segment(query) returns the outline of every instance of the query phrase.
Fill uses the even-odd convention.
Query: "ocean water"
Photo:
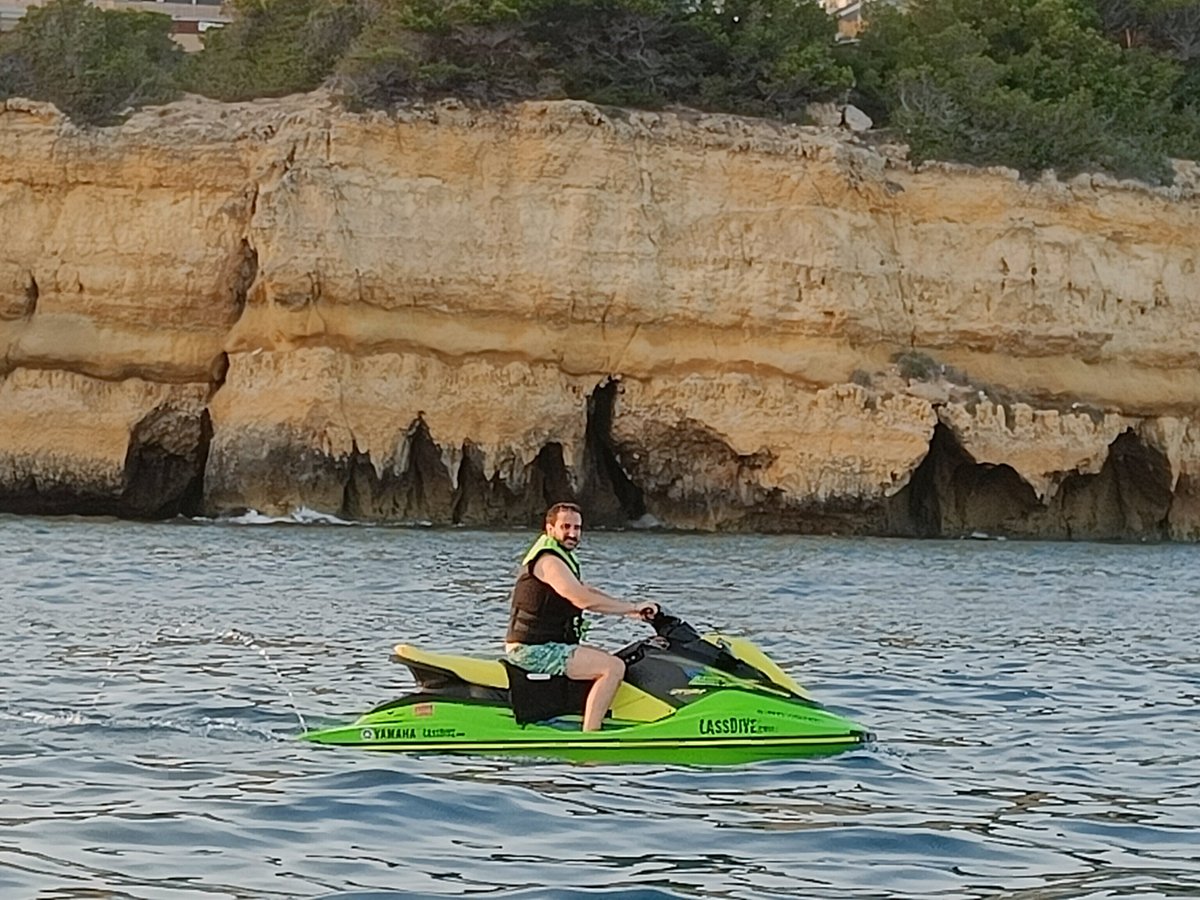
[[[392,644],[403,641],[446,651],[499,654],[513,565],[532,536],[523,532],[403,529],[263,520],[167,524],[0,517],[0,897],[422,897],[482,895],[499,898],[1037,897],[1200,896],[1200,574],[1195,547],[979,541],[934,542],[634,533],[589,533],[581,552],[586,578],[624,597],[655,599],[694,624],[751,636],[825,703],[875,731],[876,744],[834,757],[727,767],[571,764],[543,760],[380,755],[297,743],[300,727],[339,722],[411,686],[405,669],[388,660]],[[645,632],[633,622],[601,618],[591,638],[613,648]]]

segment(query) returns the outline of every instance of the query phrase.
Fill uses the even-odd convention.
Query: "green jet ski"
[[[863,727],[824,708],[748,639],[712,634],[702,636],[682,619],[660,612],[651,621],[657,635],[633,643],[616,653],[626,664],[626,675],[600,732],[581,732],[582,707],[591,683],[526,672],[506,661],[434,654],[405,645],[396,646],[394,659],[411,669],[418,690],[374,708],[351,723],[307,732],[301,738],[316,743],[383,751],[536,755],[587,761],[626,761],[710,764],[832,754],[861,745],[872,737]]]

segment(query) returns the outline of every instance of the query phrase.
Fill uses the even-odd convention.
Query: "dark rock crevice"
[[[410,428],[408,436],[407,466],[400,478],[396,496],[401,502],[399,519],[443,522],[448,521],[451,506],[452,488],[450,476],[442,459],[441,450],[433,440],[426,422],[420,416]]]
[[[541,525],[546,508],[558,502],[576,502],[578,498],[564,458],[562,445],[557,442],[551,442],[543,446],[527,470],[527,484],[525,509],[532,513],[532,522]],[[524,521],[530,521],[528,515]]]
[[[385,469],[380,476],[368,455],[359,450],[356,443],[344,464],[344,489],[339,515],[344,518],[359,520],[380,519],[405,522],[427,522],[445,524],[451,521],[452,491],[449,473],[442,461],[441,450],[433,440],[426,423],[422,417],[418,417],[409,428],[404,454],[405,466],[401,472]]]
[[[601,526],[621,526],[645,516],[646,506],[643,491],[630,477],[621,461],[622,448],[617,445],[612,436],[613,417],[620,388],[618,379],[610,378],[596,387],[588,400],[580,500],[585,510],[589,524]]]
[[[502,492],[505,486],[496,479],[489,481],[485,475],[483,454],[478,447],[468,441],[462,447],[461,459],[458,470],[457,483],[452,500],[451,521],[456,524],[469,525],[490,525],[495,519],[498,511],[492,501],[496,494]]]
[[[1126,430],[1113,441],[1101,471],[1095,475],[1073,474],[1065,479],[1049,510],[1049,516],[1056,529],[1055,537],[1121,540],[1164,540],[1170,536],[1169,520],[1173,497],[1170,463],[1162,452],[1149,446],[1133,430]]]
[[[32,271],[28,277],[25,293],[26,302],[25,313],[27,317],[31,316],[35,313],[40,296],[40,291],[38,283]]]
[[[330,473],[339,472],[343,487],[338,515],[346,519],[484,526],[537,524],[548,505],[576,498],[559,443],[548,443],[525,469],[523,489],[514,490],[499,472],[487,478],[483,452],[469,441],[463,445],[455,486],[440,449],[422,418],[410,427],[403,471],[385,469],[380,476],[368,455],[354,446],[350,455],[339,465],[325,466]]]
[[[545,445],[524,471],[524,489],[515,492],[497,471],[489,480],[484,473],[484,457],[479,448],[469,442],[464,445],[458,475],[458,484],[453,501],[452,520],[455,524],[483,526],[494,525],[537,525],[546,509],[555,502],[575,500],[575,494],[563,458],[561,445],[556,442]]]
[[[250,291],[258,275],[259,267],[259,254],[247,238],[243,238],[240,247],[230,286],[230,304],[226,319],[228,324],[232,325],[241,317],[247,304]]]
[[[1169,462],[1161,452],[1145,444],[1133,431],[1126,431],[1114,440],[1102,469],[1098,474],[1074,473],[1065,476],[1059,488],[1047,504],[1039,501],[1031,486],[1009,466],[978,463],[966,452],[948,427],[940,423],[934,429],[929,452],[904,490],[895,496],[886,509],[884,533],[914,537],[956,537],[980,532],[997,536],[1066,539],[1162,540],[1170,536],[1170,514],[1173,497]]]
[[[929,452],[912,476],[908,485],[893,498],[885,510],[884,533],[915,537],[954,537],[980,532],[1010,535],[1026,533],[1029,520],[1042,508],[1033,489],[1011,466],[979,463],[963,448],[951,430],[938,422],[931,437]]]
[[[1174,540],[1200,541],[1200,527],[1196,523],[1200,522],[1200,479],[1183,473],[1179,478],[1174,491],[1168,516],[1169,537]]]
[[[203,504],[204,475],[212,434],[212,423],[207,409],[198,413],[160,406],[143,418],[133,430],[125,463],[124,487],[113,514],[134,518],[159,519],[199,515]]]
[[[368,513],[375,503],[375,498],[382,493],[382,482],[370,460],[369,455],[359,450],[357,443],[353,441],[351,452],[345,463],[343,474],[344,480],[341,503],[338,512],[339,517],[347,519],[357,519],[369,517]]]
[[[210,402],[217,391],[223,387],[227,378],[230,366],[229,353],[222,351],[215,356],[210,364],[209,377],[208,401]]]

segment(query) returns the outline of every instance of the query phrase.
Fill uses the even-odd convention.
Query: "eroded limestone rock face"
[[[1200,534],[1198,200],[1196,167],[1181,165],[1178,186],[1163,190],[1091,177],[1025,184],[1008,171],[909,165],[893,147],[874,151],[850,135],[717,115],[602,111],[584,103],[531,103],[488,113],[451,104],[394,115],[350,115],[321,94],[234,105],[192,99],[139,113],[117,129],[79,130],[47,106],[8,100],[0,115],[0,510],[148,515],[311,509],[358,519],[483,524],[533,522],[551,501],[581,498],[593,523],[782,531],[938,535],[970,533],[1195,540]]]
[[[164,385],[131,378],[112,383],[71,372],[19,369],[7,375],[0,386],[0,508],[12,512],[47,514],[72,513],[150,518],[199,513],[202,506],[203,477],[211,432],[206,408],[207,388],[202,385]]]
[[[514,360],[501,365],[470,358],[452,362],[413,352],[348,353],[327,347],[235,354],[225,384],[211,402],[214,431],[206,484],[209,503],[221,511],[245,506],[277,515],[301,505],[354,518],[411,521],[490,523],[527,520],[545,510],[544,484],[558,494],[572,491],[565,466],[580,468],[586,417],[585,382],[564,375],[557,367]]]

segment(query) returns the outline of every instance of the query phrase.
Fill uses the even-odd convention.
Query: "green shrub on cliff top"
[[[879,8],[852,57],[861,94],[873,113],[904,132],[916,157],[1010,166],[1031,174],[1051,167],[1066,175],[1087,169],[1159,182],[1171,177],[1166,154],[1189,149],[1191,126],[1173,90],[1185,73],[1179,62],[1145,47],[1125,47],[1104,35],[1096,9],[1082,0],[913,0],[905,13]]]
[[[222,100],[232,101],[308,91],[320,85],[361,30],[371,7],[365,0],[228,0],[228,7],[235,17],[229,25],[206,33],[203,51],[190,58],[182,76],[183,85],[189,90]]]
[[[1167,152],[1179,158],[1200,159],[1200,0],[1093,0],[1102,31],[1115,43],[1128,48],[1142,48],[1176,63],[1180,74],[1169,87],[1169,102],[1172,113],[1166,137]]]
[[[673,0],[512,0],[507,4],[476,0],[382,0],[381,8],[337,71],[350,96],[360,105],[377,106],[450,95],[486,101],[534,97],[570,97],[602,103],[649,107],[676,104],[741,113],[802,117],[806,102],[842,94],[851,84],[851,72],[833,57],[834,22],[815,4],[801,0],[736,0],[692,2]]]
[[[170,37],[170,18],[151,12],[102,10],[83,0],[50,0],[45,6],[31,8],[13,31],[0,36],[0,97],[21,96],[52,103],[75,120],[95,124],[113,122],[122,111],[148,104],[168,101],[178,93],[174,76],[184,54]]]
[[[335,77],[347,99],[356,107],[386,107],[399,103],[450,96],[484,102],[559,95],[552,73],[543,73],[537,53],[527,34],[526,7],[515,2],[508,4],[486,0],[380,0],[373,16],[337,68]]]
[[[779,0],[708,0],[699,5],[693,17],[700,28],[712,36],[717,48],[712,69],[705,77],[702,97],[704,106],[735,112],[795,119],[804,117],[808,102],[841,98],[853,84],[853,71],[834,57],[836,25],[819,4]]]

